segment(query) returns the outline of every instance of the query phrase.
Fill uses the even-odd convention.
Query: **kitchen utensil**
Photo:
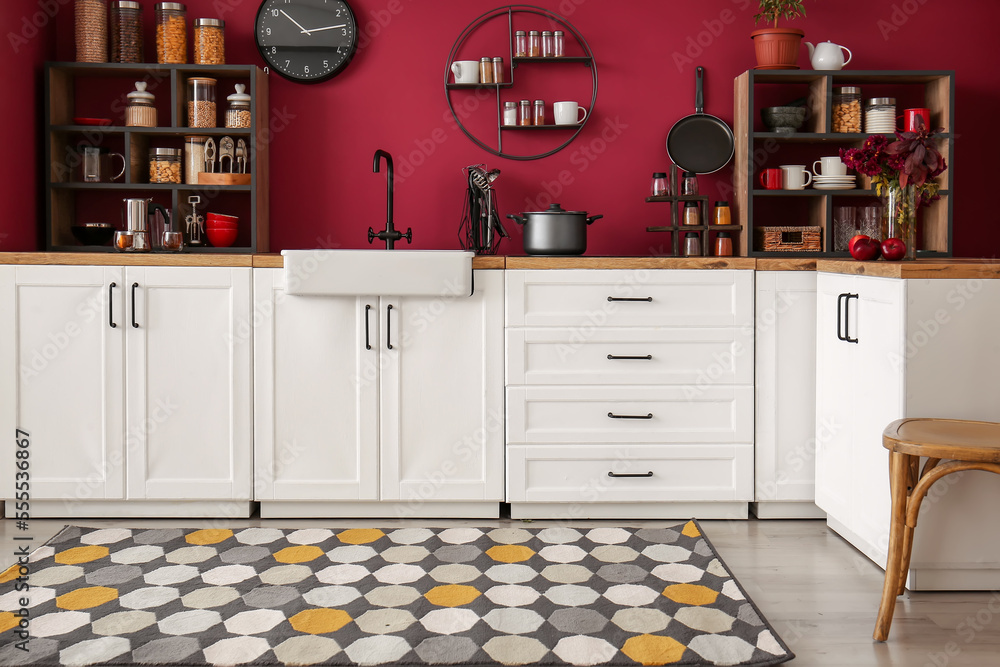
[[[213,137],[209,137],[205,144],[205,167],[204,171],[208,173],[214,173],[215,169],[216,145]]]
[[[127,198],[123,200],[125,204],[125,217],[127,230],[133,233],[132,251],[148,251],[151,246],[151,239],[147,225],[149,216],[158,212],[162,213],[165,229],[169,229],[170,221],[170,214],[166,208],[158,204],[152,202],[150,198]],[[153,237],[159,243],[162,239],[162,230],[156,230],[160,232]]]
[[[834,43],[830,41],[826,41],[816,45],[806,41],[805,44],[808,49],[811,63],[813,70],[839,70],[849,63],[852,57],[851,51],[846,47]],[[847,58],[845,61],[842,52],[847,52]]]
[[[792,134],[803,125],[806,115],[806,110],[804,107],[792,106],[780,106],[778,107],[766,107],[761,109],[761,118],[764,124],[770,131],[782,134]]]
[[[558,203],[554,203],[545,211],[524,213],[520,215],[508,214],[507,217],[524,226],[524,251],[530,255],[580,255],[586,251],[586,227],[604,215],[588,216],[584,211],[565,211]]]
[[[219,149],[219,173],[234,173],[235,144],[231,136],[225,136],[220,140]],[[225,167],[227,157],[229,161],[229,167],[228,172]]]
[[[192,195],[188,197],[191,212],[185,217],[185,231],[188,240],[188,244],[194,246],[201,246],[203,243],[204,229],[203,225],[205,217],[198,215],[197,207],[201,199],[199,195]]]
[[[563,101],[554,103],[553,107],[554,111],[554,121],[556,125],[576,125],[583,122],[587,117],[587,109],[580,106],[574,101]],[[584,113],[580,115],[581,110]]]
[[[235,155],[236,155],[237,168],[240,173],[246,173],[247,169],[247,147],[244,139],[240,138],[237,142]]]
[[[781,189],[783,185],[783,171],[779,168],[767,168],[760,171],[759,182],[764,189],[773,190]]]
[[[74,236],[81,245],[90,246],[101,246],[106,245],[113,239],[115,228],[111,223],[104,223],[94,222],[74,225],[70,228]]]
[[[812,174],[806,170],[805,165],[782,165],[781,168],[783,172],[783,189],[788,190],[801,190],[812,183]]]
[[[111,153],[107,148],[95,146],[80,146],[79,150],[82,157],[80,180],[90,183],[112,182],[123,176],[126,167],[126,161],[124,155],[117,153]],[[120,158],[122,168],[112,175],[115,170],[111,166],[112,158]]]
[[[847,176],[847,165],[842,162],[840,156],[831,156],[827,157],[823,157],[818,160],[814,161],[812,168],[813,175],[816,177],[843,176]],[[821,164],[821,167],[816,166]]]
[[[703,88],[704,68],[699,66],[696,70],[696,112],[679,120],[670,129],[666,142],[666,149],[670,159],[682,169],[702,174],[712,173],[727,165],[734,155],[735,145],[733,133],[727,124],[715,116],[704,113],[704,101]]]
[[[910,132],[916,132],[930,129],[930,112],[928,108],[910,108],[904,110],[904,114],[899,118],[903,118],[903,131]]]
[[[480,83],[479,61],[468,60],[456,61],[451,65],[451,69],[455,77],[455,83],[460,84],[476,84]]]
[[[467,184],[466,199],[460,235],[460,242],[464,250],[472,250],[478,254],[493,254],[497,252],[501,239],[510,238],[501,221],[492,184],[500,175],[500,169],[486,170],[486,165],[481,164],[467,167]]]

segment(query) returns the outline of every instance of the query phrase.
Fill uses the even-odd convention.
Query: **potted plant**
[[[770,25],[752,32],[751,37],[754,43],[758,69],[797,69],[797,63],[801,42],[804,32],[796,28],[778,28],[779,17],[789,20],[806,15],[802,0],[759,0],[759,13],[754,15],[755,24],[763,20]]]

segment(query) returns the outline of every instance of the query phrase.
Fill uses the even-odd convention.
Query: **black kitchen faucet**
[[[368,240],[371,245],[375,238],[386,241],[386,249],[394,249],[395,242],[404,238],[410,243],[412,242],[412,229],[408,228],[405,235],[394,228],[393,219],[394,173],[392,158],[389,153],[381,149],[377,149],[374,155],[373,173],[380,173],[380,158],[384,157],[388,167],[387,182],[387,218],[386,229],[377,233],[370,226],[368,232]]]

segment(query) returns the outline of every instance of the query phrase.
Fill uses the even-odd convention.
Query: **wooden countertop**
[[[873,261],[863,262],[852,260],[817,260],[816,270],[822,272],[881,277],[916,279],[939,278],[964,279],[1000,279],[1000,260],[972,258],[947,258],[943,259],[919,259],[915,261]]]
[[[0,254],[0,264],[39,265],[88,265],[111,266],[186,266],[209,267],[253,267],[253,254],[201,253],[133,253],[97,252],[87,253],[47,252],[9,252]]]
[[[506,256],[506,269],[750,269],[754,269],[756,260],[752,258],[736,257],[591,257],[582,256],[573,257]]]

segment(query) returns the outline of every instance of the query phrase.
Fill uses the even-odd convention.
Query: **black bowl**
[[[807,110],[803,107],[766,107],[761,110],[761,118],[770,131],[780,133],[793,133],[803,125]]]
[[[110,244],[114,236],[115,228],[113,224],[109,223],[84,223],[86,224],[73,225],[71,229],[74,236],[81,245],[90,246],[100,246]]]

